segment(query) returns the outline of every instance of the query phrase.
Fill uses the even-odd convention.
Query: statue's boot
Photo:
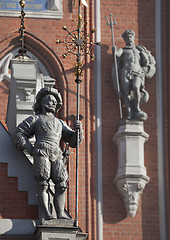
[[[127,119],[132,119],[132,112],[130,106],[129,106],[126,108],[127,112]]]
[[[128,96],[125,100],[125,104],[127,115],[128,116],[125,118],[130,119],[132,118],[132,113],[130,104],[129,99],[129,98]]]
[[[51,213],[49,209],[50,203],[49,199],[48,186],[44,185],[46,186],[42,185],[39,185],[38,193],[39,203],[43,213],[45,219],[47,220],[54,219],[54,218]]]
[[[57,188],[56,191],[54,199],[54,204],[57,215],[57,218],[60,219],[69,219],[64,212],[65,202],[65,188],[64,190],[61,188]]]
[[[135,119],[139,121],[143,121],[147,120],[148,117],[146,113],[142,111],[139,111],[135,113]]]

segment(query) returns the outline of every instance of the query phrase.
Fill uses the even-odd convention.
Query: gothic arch
[[[65,102],[65,103],[61,111],[61,115],[67,115],[66,111],[68,104],[68,87],[67,80],[63,65],[55,52],[43,41],[33,34],[26,31],[25,34],[25,46],[28,51],[29,54],[33,56],[40,61],[40,65],[42,65],[41,69],[42,69],[44,65],[44,71],[51,77],[55,79],[56,79],[56,86],[59,91],[60,91]],[[6,72],[4,77],[5,80],[9,81],[10,74],[7,74],[7,70],[10,60],[16,51],[20,46],[19,36],[17,31],[15,31],[10,34],[0,41],[0,50],[1,48],[0,54],[1,72],[3,67]],[[7,64],[3,65],[4,64],[4,60],[5,60]],[[2,81],[3,80],[1,75],[0,77]]]

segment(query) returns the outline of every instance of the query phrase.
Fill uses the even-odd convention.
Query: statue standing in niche
[[[145,78],[152,78],[156,70],[155,65],[156,63],[154,58],[148,50],[143,46],[135,46],[135,35],[134,31],[130,30],[126,30],[122,35],[123,40],[124,39],[126,46],[117,50],[113,46],[112,51],[116,55],[117,63],[119,84],[119,88],[118,88],[116,80],[116,76],[115,65],[113,67],[113,74],[112,72],[113,77],[115,90],[118,92],[119,98],[122,98],[124,101],[127,115],[127,119],[135,120],[139,121],[143,121],[147,119],[147,114],[140,109],[140,105],[147,102],[149,99],[149,95],[145,88]],[[117,90],[120,88],[120,92]]]
[[[60,147],[60,140],[62,140],[69,143],[70,147],[76,148],[76,132],[69,127],[65,122],[59,119],[54,116],[55,112],[58,112],[62,105],[62,99],[60,94],[57,89],[51,88],[42,88],[38,93],[36,97],[36,101],[34,107],[35,114],[29,117],[19,124],[13,137],[13,141],[20,150],[25,150],[33,157],[34,161],[34,165],[35,177],[38,182],[38,196],[40,205],[43,212],[44,218],[47,220],[54,219],[51,212],[49,204],[49,183],[50,179],[54,182],[55,186],[54,203],[55,208],[58,220],[59,219],[67,218],[64,213],[65,199],[65,191],[67,187],[68,177],[68,173],[65,166],[63,153]],[[75,128],[79,130],[79,144],[83,139],[83,133],[82,126],[80,121],[75,121]],[[36,139],[34,146],[30,143],[29,138],[33,137],[34,135]]]

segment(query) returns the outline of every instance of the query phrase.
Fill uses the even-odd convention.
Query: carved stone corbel
[[[149,182],[149,177],[145,176],[138,177],[140,176],[126,176],[128,177],[123,177],[119,179],[117,177],[116,182],[116,184],[119,191],[123,199],[127,214],[131,217],[134,217],[136,214],[140,197],[146,184]]]
[[[118,131],[115,135],[114,139],[118,146],[118,168],[116,177],[115,182],[119,191],[123,198],[125,207],[128,215],[132,217],[136,215],[139,200],[144,188],[149,181],[149,177],[146,174],[146,169],[144,165],[144,144],[147,140],[149,136],[148,134],[144,132],[143,126],[143,122],[123,120],[120,125]]]

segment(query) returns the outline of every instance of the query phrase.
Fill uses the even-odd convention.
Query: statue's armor
[[[34,115],[29,117],[22,122],[18,125],[16,135],[17,141],[20,145],[20,149],[27,149],[27,146],[32,147],[32,152],[34,159],[34,163],[35,175],[36,179],[41,181],[41,184],[47,184],[47,181],[51,178],[56,185],[56,187],[60,187],[67,188],[68,174],[65,165],[64,166],[62,151],[59,145],[61,138],[64,142],[68,142],[72,148],[76,147],[76,135],[74,131],[60,119],[58,119],[52,115]],[[30,143],[28,139],[35,135],[36,140],[33,148]]]

